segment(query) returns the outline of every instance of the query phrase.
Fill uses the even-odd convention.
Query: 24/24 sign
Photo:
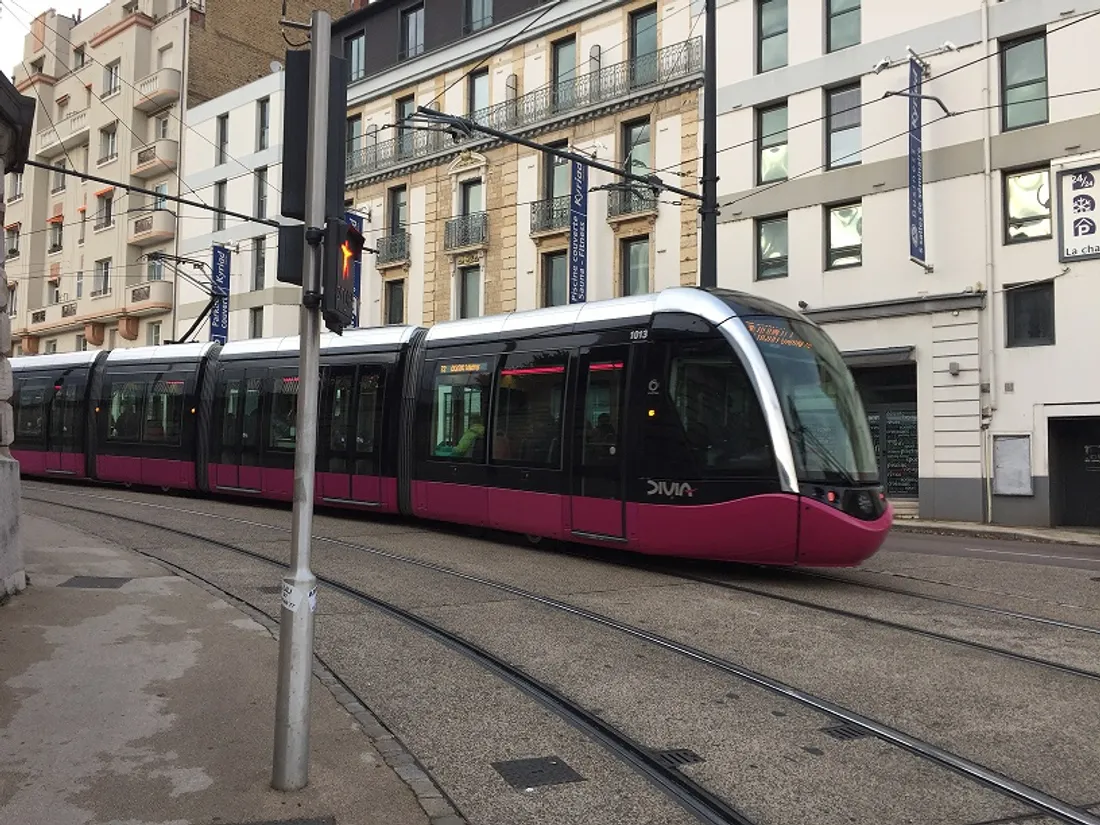
[[[1100,258],[1100,177],[1100,164],[1089,167],[1061,171],[1058,176],[1059,232],[1059,260],[1065,262]]]

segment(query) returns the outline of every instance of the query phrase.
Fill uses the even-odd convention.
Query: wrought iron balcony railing
[[[586,107],[612,103],[675,81],[701,75],[703,59],[702,38],[697,37],[621,63],[611,65],[561,83],[553,83],[518,97],[474,112],[469,119],[501,131],[518,132]],[[486,140],[479,134],[456,141],[443,132],[417,130],[407,132],[348,153],[346,167],[347,177],[367,175],[453,149],[462,143]]]
[[[531,233],[538,233],[569,228],[570,218],[570,196],[566,195],[553,198],[549,198],[531,203]]]
[[[488,235],[488,213],[480,212],[454,218],[447,221],[445,227],[444,246],[446,250],[452,250],[483,245],[487,243]]]
[[[613,218],[658,211],[658,198],[648,191],[615,189],[609,192],[608,203],[608,217]]]
[[[376,264],[380,266],[406,261],[409,257],[410,234],[406,232],[399,232],[377,239],[377,249]]]

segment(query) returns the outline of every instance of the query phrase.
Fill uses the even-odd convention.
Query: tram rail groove
[[[314,536],[314,540],[363,551],[499,590],[590,621],[711,667],[833,718],[858,727],[899,748],[950,770],[998,793],[1071,825],[1100,825],[1100,817],[1031,786],[1013,779],[990,768],[827,700],[704,651],[572,604],[428,562],[336,539]],[[70,504],[24,496],[30,500],[138,524],[211,544],[283,568],[285,564],[266,555],[201,535],[134,518]],[[370,604],[395,611],[395,617],[407,616],[415,623],[431,626],[430,622],[327,577],[317,575],[318,581]],[[287,532],[287,528],[156,504],[119,499],[107,499],[122,503],[209,517]],[[436,629],[461,646],[477,647],[440,627]],[[498,659],[520,679],[529,679],[518,669]],[[481,651],[488,661],[496,658],[485,651]],[[660,763],[661,772],[670,770]]]

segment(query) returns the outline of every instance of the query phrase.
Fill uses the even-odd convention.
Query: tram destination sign
[[[812,344],[804,340],[790,329],[773,323],[754,321],[746,321],[745,325],[752,336],[758,343],[798,349],[813,349]]]

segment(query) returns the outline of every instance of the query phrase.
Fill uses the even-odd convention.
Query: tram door
[[[623,437],[627,393],[626,384],[629,350],[628,346],[608,346],[580,350],[577,411],[573,442],[574,451],[571,506],[573,533],[619,538],[625,538],[624,506],[625,482],[623,475],[625,444]]]
[[[264,369],[235,370],[227,371],[221,408],[221,452],[218,462],[216,486],[225,489],[239,489],[258,492],[262,489],[260,461],[260,443]]]

